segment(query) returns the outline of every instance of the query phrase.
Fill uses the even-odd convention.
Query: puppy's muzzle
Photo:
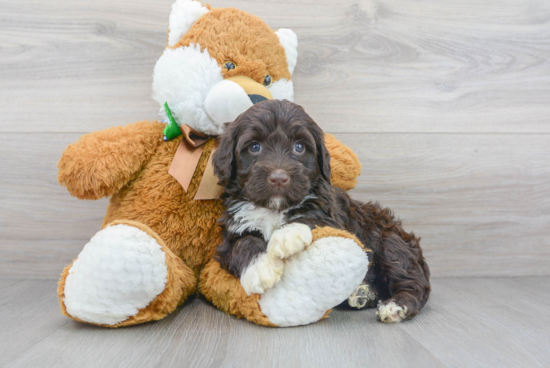
[[[278,169],[274,171],[269,175],[268,180],[269,184],[275,188],[281,189],[289,185],[290,179],[290,178],[289,174],[285,171],[281,169]]]

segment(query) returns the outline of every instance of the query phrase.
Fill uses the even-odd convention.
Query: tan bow
[[[168,173],[175,178],[182,186],[186,192],[187,192],[205,145],[211,139],[216,140],[213,147],[200,183],[193,200],[200,200],[219,199],[224,189],[218,185],[218,179],[214,173],[212,159],[215,150],[217,149],[218,143],[215,137],[212,137],[199,132],[187,125],[181,125],[180,128],[184,137],[180,143],[175,154]]]

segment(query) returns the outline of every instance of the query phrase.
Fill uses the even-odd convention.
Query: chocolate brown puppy
[[[223,197],[227,209],[219,221],[223,230],[223,242],[217,249],[217,259],[223,267],[242,280],[247,277],[247,270],[257,257],[267,252],[273,232],[278,229],[286,229],[294,235],[283,240],[278,251],[283,259],[302,250],[307,244],[304,227],[308,230],[320,226],[328,226],[345,230],[355,235],[373,254],[369,255],[372,265],[365,276],[364,282],[347,300],[350,307],[360,309],[378,305],[378,316],[382,322],[396,322],[414,317],[425,305],[430,294],[429,268],[422,254],[418,238],[412,233],[405,232],[390,210],[383,208],[377,203],[364,203],[354,200],[344,191],[330,184],[330,155],[325,145],[322,130],[301,107],[288,101],[270,100],[256,104],[232,122],[225,125],[219,148],[213,156],[214,169],[225,191]],[[268,284],[272,285],[279,280],[266,269]],[[282,262],[272,267],[284,267]]]

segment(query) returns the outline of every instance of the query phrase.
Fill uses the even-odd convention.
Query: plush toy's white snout
[[[211,119],[219,124],[220,123],[233,121],[238,115],[253,105],[252,102],[244,90],[236,83],[226,80],[222,80],[212,87],[206,97],[204,104],[205,111]]]
[[[211,119],[221,125],[225,122],[235,121],[236,117],[253,105],[252,101],[242,87],[232,81],[226,80],[222,80],[212,87],[206,97],[204,104],[205,111]]]
[[[269,90],[251,79],[243,76],[228,78],[221,81],[214,85],[207,94],[204,104],[205,110],[209,117],[218,124],[234,121],[240,114],[248,109],[255,103],[269,99],[273,99],[273,96]]]
[[[192,45],[175,49],[166,49],[155,65],[153,79],[153,98],[160,106],[159,115],[166,121],[166,116],[163,106],[166,101],[178,125],[187,124],[196,130],[211,135],[216,135],[222,132],[222,127],[210,118],[204,109],[203,105],[207,95],[213,86],[223,80],[221,69],[216,60],[211,58],[207,50],[201,51],[200,45]]]

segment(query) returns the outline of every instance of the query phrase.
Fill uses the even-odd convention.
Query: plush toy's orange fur
[[[275,80],[284,79],[291,80],[284,48],[280,45],[277,35],[259,18],[236,8],[214,8],[195,23],[189,32],[172,48],[176,48],[194,43],[207,46],[210,56],[216,59],[219,65],[223,65],[225,61],[231,60],[240,68],[231,70],[221,69],[225,78],[243,74],[261,84],[268,73]]]
[[[347,191],[354,188],[357,183],[357,178],[361,172],[361,165],[355,153],[330,134],[325,134],[325,144],[331,155],[334,159],[331,162],[331,180],[332,184]]]
[[[65,150],[59,162],[58,180],[73,195],[81,199],[111,198],[102,227],[117,224],[134,226],[155,238],[166,255],[168,278],[165,290],[135,316],[109,327],[119,327],[163,318],[195,292],[199,292],[223,311],[262,325],[274,326],[258,307],[259,295],[247,296],[238,280],[221,268],[213,258],[216,246],[220,244],[221,236],[217,221],[223,210],[222,200],[193,200],[214,144],[214,139],[206,144],[187,192],[168,172],[174,155],[182,137],[167,142],[163,141],[163,123],[145,121],[85,135]],[[275,79],[290,78],[285,52],[274,33],[259,18],[235,9],[213,9],[196,23],[174,48],[198,41],[203,45],[208,45],[209,52],[222,66],[229,53],[220,44],[232,45],[231,55],[241,55],[231,59],[240,66],[239,73],[261,83],[267,73]],[[353,188],[360,171],[360,165],[354,153],[330,135],[325,135],[326,142],[331,155],[332,183],[345,189]],[[361,248],[362,244],[349,234],[330,228],[314,230],[315,238],[334,236],[353,238]],[[65,268],[59,283],[58,294],[63,314],[79,320],[68,314],[64,302],[65,281],[72,264]],[[249,31],[242,33],[242,22]],[[228,78],[234,71],[224,71]],[[228,38],[223,42],[219,42],[220,37]]]

